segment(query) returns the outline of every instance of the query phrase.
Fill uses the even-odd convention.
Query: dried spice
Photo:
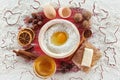
[[[37,13],[32,13],[31,16],[32,14],[32,18],[36,19],[37,17]]]
[[[63,61],[60,62],[60,67],[58,68],[61,68],[57,71],[64,73],[69,72],[71,70],[73,70],[71,69],[75,66],[73,65],[75,64]]]
[[[87,38],[91,37],[92,33],[93,32],[89,29],[88,29],[84,31],[84,37]]]
[[[23,50],[27,51],[31,51],[34,47],[33,45],[30,45],[23,48],[25,49]]]
[[[92,16],[91,12],[87,11],[88,10],[84,10],[83,9],[82,14],[85,20],[89,20]]]
[[[36,24],[41,25],[42,23],[42,21],[40,21]]]
[[[30,28],[35,29],[39,27],[40,27],[40,26],[42,23],[44,19],[44,15],[43,15],[39,13],[32,13],[31,16],[33,17],[29,18],[31,17],[28,17],[25,22],[29,24],[31,23],[32,25],[32,27]]]
[[[36,59],[38,56],[30,52],[23,50],[17,50],[19,51],[13,50],[14,54],[15,52],[17,56],[20,56],[26,59]]]
[[[28,23],[32,23],[33,19],[34,18],[30,18],[28,21]]]
[[[33,25],[38,23],[38,20],[36,19],[35,18],[32,22]]]
[[[35,34],[33,30],[29,28],[24,28],[26,29],[21,29],[18,34],[18,38],[17,36],[18,41],[21,46],[25,46],[30,45],[34,38],[35,38]]]
[[[90,21],[84,20],[82,24],[83,27],[89,29],[90,27]]]
[[[75,23],[76,22],[81,22],[83,18],[81,13],[76,13],[74,16]]]
[[[39,21],[43,21],[44,17],[40,14],[37,15],[37,20]]]
[[[37,24],[34,24],[32,28],[33,29],[35,29],[39,27]]]

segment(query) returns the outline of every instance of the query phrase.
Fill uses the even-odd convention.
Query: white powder
[[[79,37],[75,31],[71,26],[72,25],[66,24],[60,23],[62,24],[56,24],[51,26],[53,27],[51,27],[47,30],[45,34],[44,41],[45,44],[48,49],[49,50],[54,53],[64,53],[69,51],[73,49],[74,49],[74,48],[79,41],[79,38],[77,37]],[[63,45],[57,46],[52,43],[51,42],[51,36],[54,35],[52,34],[56,32],[66,32],[68,35],[68,39],[67,40]]]

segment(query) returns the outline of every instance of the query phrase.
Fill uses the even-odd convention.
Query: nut
[[[43,21],[43,16],[42,15],[38,15],[37,18],[38,21]]]
[[[89,29],[88,29],[84,31],[84,37],[87,38],[91,37],[92,33],[93,32]]]
[[[33,19],[34,18],[30,18],[28,21],[28,23],[32,23]]]
[[[33,29],[39,28],[38,27],[38,25],[36,24],[34,24],[32,28]]]
[[[82,14],[84,18],[84,19],[89,20],[90,19],[92,15],[91,12],[84,10],[83,9]]]
[[[42,21],[40,21],[36,24],[41,25],[42,23]]]
[[[84,20],[82,24],[83,27],[86,28],[90,28],[90,21]]]
[[[79,22],[82,21],[83,17],[82,18],[82,14],[78,13],[77,12],[74,16],[74,17],[75,22]]]
[[[37,24],[38,22],[37,18],[36,20],[35,18],[32,23],[33,24]]]
[[[38,18],[37,17],[37,13],[33,13],[31,14],[34,19]]]

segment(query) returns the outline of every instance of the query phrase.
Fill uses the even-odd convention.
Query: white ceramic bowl
[[[69,21],[62,19],[56,19],[52,20],[48,22],[44,25],[43,26],[40,31],[39,34],[38,38],[39,44],[44,53],[49,56],[55,58],[65,58],[71,55],[75,52],[78,47],[80,43],[80,35],[78,30],[74,24]],[[65,23],[70,25],[71,29],[72,27],[78,37],[78,42],[76,42],[75,46],[69,51],[68,52],[60,53],[58,54],[57,52],[57,54],[53,52],[52,52],[44,45],[45,43],[44,44],[44,39],[45,35],[44,37],[46,31],[53,25],[56,24],[60,24],[62,23],[66,24]],[[70,46],[74,46],[72,45],[70,44]]]

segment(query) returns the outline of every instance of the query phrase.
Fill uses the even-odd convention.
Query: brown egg
[[[64,18],[68,18],[71,14],[72,12],[70,8],[68,7],[63,7],[59,8],[58,12],[60,17]]]
[[[54,19],[56,16],[56,11],[53,6],[49,5],[45,5],[47,6],[44,6],[43,11],[45,15],[48,19]]]

